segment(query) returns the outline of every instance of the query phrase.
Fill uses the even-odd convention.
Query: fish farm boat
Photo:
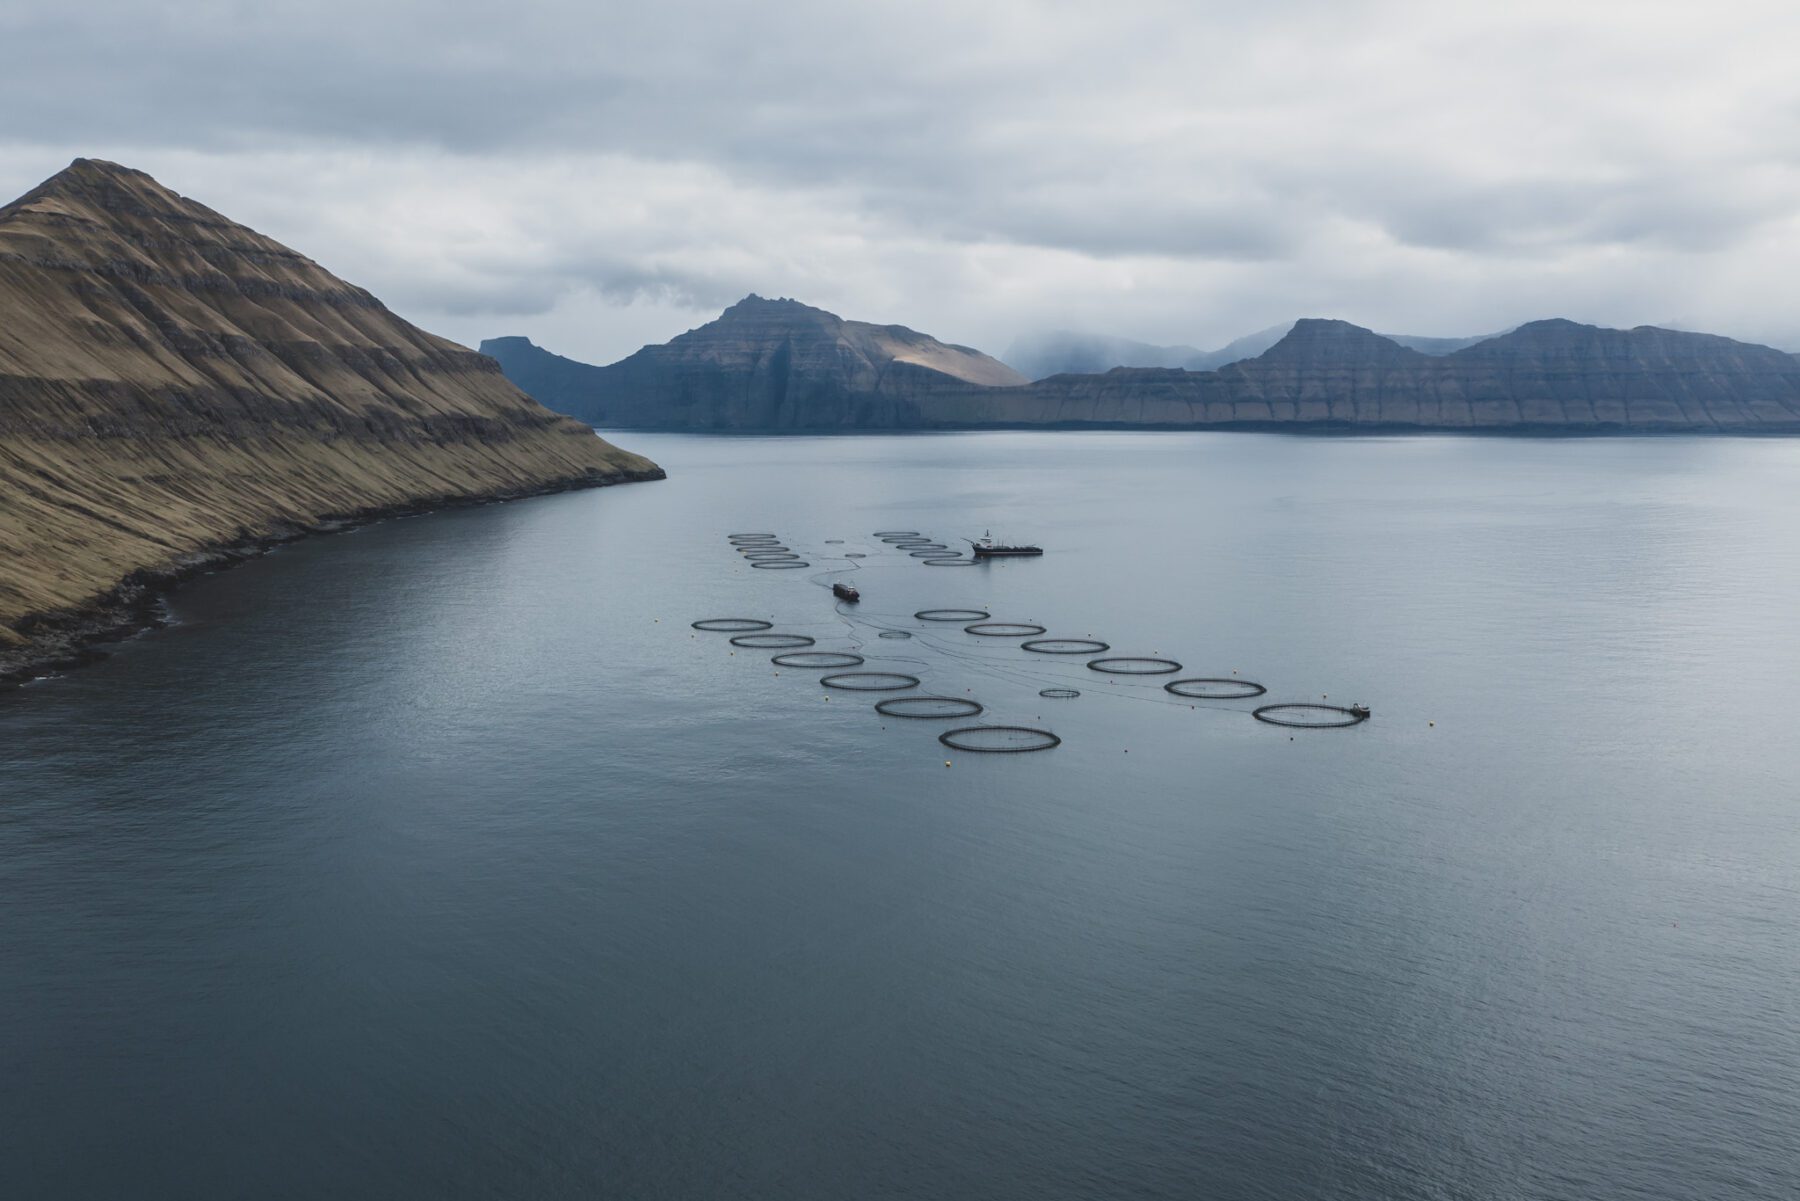
[[[846,583],[833,583],[832,588],[833,595],[840,599],[851,602],[860,601],[860,594],[856,588]]]
[[[1012,545],[996,542],[990,533],[985,533],[980,540],[969,540],[975,559],[1008,556],[1038,556],[1044,553],[1041,547],[1033,545]]]

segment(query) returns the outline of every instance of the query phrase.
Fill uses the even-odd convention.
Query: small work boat
[[[985,532],[980,540],[969,540],[973,555],[976,559],[1007,556],[1038,556],[1044,553],[1041,547],[1033,545],[1012,545],[996,542],[990,532]]]
[[[841,582],[832,584],[832,593],[838,598],[846,601],[855,602],[860,600],[860,594],[854,586]]]

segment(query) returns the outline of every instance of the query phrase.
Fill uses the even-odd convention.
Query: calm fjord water
[[[134,641],[102,665],[0,697],[0,1197],[595,1197],[1781,1198],[1800,1193],[1800,742],[1793,729],[1800,664],[1800,442],[1704,440],[1319,439],[1181,434],[995,434],[818,439],[621,436],[668,467],[668,481],[405,520],[297,545],[179,592],[175,627]],[[1065,744],[1037,756],[945,755],[931,722],[895,721],[688,622],[754,615],[988,704],[993,719],[1049,725]],[[1254,723],[1244,702],[1188,708],[1161,691],[910,619],[919,607],[973,605],[1219,676],[1237,670],[1281,699],[1366,700],[1376,716],[1355,730],[1287,731]],[[811,556],[861,550],[862,625],[846,624],[808,571],[751,571],[724,542],[733,530],[772,530]],[[989,528],[1048,546],[1043,560],[931,569],[868,538],[891,527],[956,538]],[[1069,680],[1079,700],[1040,700],[1037,688]]]

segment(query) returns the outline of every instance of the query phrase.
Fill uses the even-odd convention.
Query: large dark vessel
[[[986,532],[980,540],[969,540],[975,558],[982,558],[1008,556],[1035,556],[1044,554],[1042,547],[1032,545],[1010,545],[996,542],[990,533]]]
[[[860,594],[856,588],[851,585],[842,582],[831,585],[834,596],[846,601],[854,602],[860,600]]]

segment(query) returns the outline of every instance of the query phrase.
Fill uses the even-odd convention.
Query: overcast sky
[[[121,161],[308,254],[426,327],[465,342],[514,332],[578,358],[604,362],[703,322],[746,292],[791,296],[861,319],[900,323],[999,354],[1018,333],[1057,326],[1207,348],[1294,316],[1335,316],[1392,332],[1450,335],[1491,331],[1542,316],[1705,329],[1800,349],[1800,5],[1785,2],[1273,0],[1225,5],[1157,0],[680,2],[433,3],[326,0],[14,0],[0,7],[0,192],[11,198],[81,154]]]

